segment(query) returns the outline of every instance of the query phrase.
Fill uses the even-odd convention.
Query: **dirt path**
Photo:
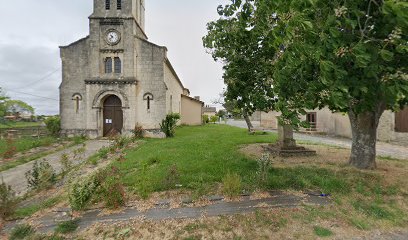
[[[10,185],[15,192],[17,196],[21,196],[28,192],[28,186],[27,181],[25,177],[26,172],[32,169],[34,161],[30,162],[2,172],[0,172],[0,176],[6,184]],[[109,146],[109,141],[105,140],[90,140],[85,142],[85,152],[81,154],[80,158],[81,160],[75,162],[74,164],[78,164],[87,159],[94,154],[103,147]],[[74,151],[82,147],[82,145],[74,146],[49,155],[42,158],[49,162],[56,172],[59,174],[62,168],[60,161],[62,155],[65,154],[72,156]]]
[[[307,134],[295,133],[294,135],[295,139],[299,141],[303,141],[313,143],[331,145],[351,149],[351,141],[350,139],[334,137],[329,136],[313,135]],[[403,160],[408,160],[408,146],[402,146],[390,144],[382,142],[377,142],[377,155],[384,157],[390,157]],[[231,120],[226,124],[242,128],[247,128],[245,121],[237,121]],[[259,122],[253,122],[254,128],[259,128]],[[276,133],[278,131],[272,130],[265,130]]]

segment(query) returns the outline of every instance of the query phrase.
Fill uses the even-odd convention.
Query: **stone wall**
[[[332,113],[329,109],[325,108],[321,110],[311,110],[307,112],[316,112],[317,116],[317,132],[323,132],[332,135],[344,137],[348,138],[352,138],[352,133],[351,128],[350,121],[347,114],[339,113]],[[378,128],[378,140],[386,142],[399,142],[404,143],[408,142],[408,133],[401,133],[395,132],[395,113],[389,111],[385,111],[380,120]],[[265,128],[278,129],[277,118],[281,114],[277,112],[271,112],[267,113],[261,112],[261,127]],[[302,116],[302,120],[306,120],[306,116]]]
[[[164,64],[164,80],[167,87],[166,97],[167,101],[166,108],[166,113],[181,113],[181,97],[184,91],[184,87],[181,83],[173,68],[168,60],[166,60]]]
[[[202,125],[202,106],[203,108],[204,103],[197,100],[193,98],[183,95],[182,94],[181,101],[181,124],[192,125]]]

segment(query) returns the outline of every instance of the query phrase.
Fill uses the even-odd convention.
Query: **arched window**
[[[110,10],[110,3],[111,5],[110,0],[106,0],[105,3],[105,8],[106,10]]]
[[[122,0],[117,0],[117,9],[120,10],[122,9]]]
[[[112,58],[109,57],[105,59],[105,73],[112,73]]]
[[[81,94],[77,93],[75,93],[72,97],[72,99],[75,103],[75,112],[78,113],[79,113],[80,105],[80,101],[82,101],[82,97]]]
[[[150,110],[151,108],[151,101],[154,100],[153,95],[151,93],[148,93],[144,94],[144,95],[143,99],[147,101],[147,110]]]
[[[121,61],[119,57],[115,57],[114,60],[114,72],[117,73],[121,73]]]

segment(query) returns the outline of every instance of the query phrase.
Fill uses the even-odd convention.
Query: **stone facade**
[[[90,35],[67,46],[60,47],[62,63],[62,82],[60,88],[60,109],[62,134],[70,136],[77,135],[86,135],[92,138],[102,137],[104,133],[104,128],[113,121],[104,115],[104,103],[111,95],[119,98],[122,104],[121,109],[123,116],[123,128],[118,130],[123,134],[130,134],[137,124],[153,132],[157,130],[161,121],[169,112],[181,113],[181,96],[187,92],[177,75],[167,57],[167,48],[149,42],[145,33],[144,20],[145,9],[144,0],[122,0],[121,5],[117,6],[118,1],[94,0],[94,11],[90,17]]]
[[[351,128],[350,121],[347,114],[337,113],[333,113],[327,108],[319,110],[309,110],[308,112],[316,112],[316,127],[315,131],[332,135],[344,137],[348,138],[352,138],[352,133]],[[395,127],[395,113],[389,111],[385,111],[382,116],[378,128],[378,140],[386,142],[398,142],[403,143],[408,142],[408,133],[402,133],[396,132]],[[271,112],[267,113],[263,112],[261,114],[261,127],[266,128],[274,129],[278,129],[278,123],[277,118],[281,114],[277,112]],[[302,116],[302,120],[306,120],[306,116]]]

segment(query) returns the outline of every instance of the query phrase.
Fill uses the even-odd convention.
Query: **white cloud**
[[[68,44],[86,36],[88,32],[88,17],[92,12],[93,0],[36,0],[16,0],[11,3],[0,0],[0,27],[1,31],[0,44],[0,86],[10,90],[7,93],[10,97],[23,100],[34,106],[39,114],[57,114],[59,106],[58,102],[28,95],[19,94],[11,90],[49,98],[58,99],[58,87],[61,81],[61,73],[58,72],[41,81],[37,81],[60,67],[59,51],[58,46]],[[199,95],[209,104],[211,100],[216,98],[223,88],[221,65],[214,62],[210,55],[206,54],[201,41],[206,32],[206,23],[217,18],[216,7],[226,0],[208,0],[204,1],[180,0],[176,1],[146,0],[146,30],[149,40],[157,44],[167,46],[169,50],[169,57],[176,70],[186,87],[190,88],[193,95]]]

